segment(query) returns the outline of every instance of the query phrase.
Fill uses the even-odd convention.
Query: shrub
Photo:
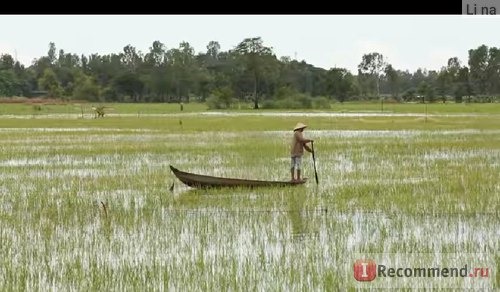
[[[313,108],[318,109],[331,109],[331,106],[330,101],[328,98],[321,96],[322,97],[318,97],[314,98],[313,103]]]
[[[274,109],[278,108],[276,104],[276,101],[274,100],[265,100],[262,104],[262,108],[265,109]]]
[[[213,95],[211,95],[206,99],[206,103],[209,109],[220,109],[222,108],[222,104],[219,99],[219,98]]]
[[[233,98],[234,93],[232,89],[228,87],[224,87],[219,89],[215,89],[212,93],[206,100],[207,106],[208,104],[209,109],[227,109],[231,108],[234,103],[238,101],[237,100]]]

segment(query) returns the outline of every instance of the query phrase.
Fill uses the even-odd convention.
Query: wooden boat
[[[303,184],[307,181],[307,177],[300,181],[272,181],[252,180],[232,178],[227,178],[210,176],[190,173],[181,171],[174,167],[170,165],[170,168],[176,177],[185,184],[191,187],[198,188],[209,188],[232,187],[247,187],[251,188],[255,187],[286,186],[295,186]]]

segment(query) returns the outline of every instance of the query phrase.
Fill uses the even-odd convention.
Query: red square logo
[[[371,260],[364,260],[358,259],[354,264],[354,278],[358,281],[372,281],[375,279],[376,275],[376,265],[375,261]]]

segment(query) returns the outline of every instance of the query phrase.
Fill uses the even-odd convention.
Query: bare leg
[[[301,179],[301,171],[299,168],[297,171],[297,180],[300,181]]]
[[[291,169],[291,179],[293,182],[294,178],[294,174],[295,170],[293,166]]]

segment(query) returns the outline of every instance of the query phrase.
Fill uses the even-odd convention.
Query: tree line
[[[122,52],[104,55],[94,54],[81,56],[56,49],[56,45],[51,41],[47,55],[34,60],[27,69],[9,54],[0,54],[0,97],[24,96],[31,97],[41,95],[68,100],[86,100],[92,102],[185,102],[196,101],[207,102],[212,108],[228,108],[239,102],[251,102],[254,108],[293,108],[328,107],[331,101],[377,100],[386,99],[402,102],[468,101],[489,102],[497,101],[500,94],[500,48],[483,46],[468,51],[468,63],[463,65],[457,57],[451,57],[439,71],[420,69],[412,73],[395,68],[385,60],[382,54],[375,52],[364,54],[359,64],[357,75],[353,75],[346,68],[319,68],[302,61],[293,60],[289,57],[277,58],[271,47],[265,46],[260,36],[245,39],[231,50],[223,51],[217,41],[208,42],[205,52],[195,53],[194,48],[187,42],[181,42],[178,47],[169,49],[161,41],[154,41],[148,52],[143,53],[130,45],[125,46]]]

